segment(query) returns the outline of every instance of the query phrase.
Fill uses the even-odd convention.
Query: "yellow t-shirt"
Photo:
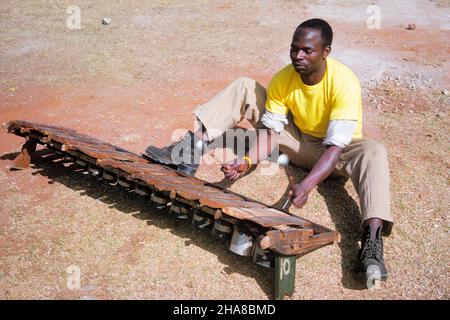
[[[266,109],[273,113],[287,115],[289,111],[292,113],[295,125],[304,133],[319,138],[326,138],[328,125],[330,120],[357,120],[357,125],[352,139],[362,138],[362,113],[361,92],[359,80],[350,69],[339,62],[331,58],[327,58],[327,67],[323,78],[318,84],[310,86],[303,83],[300,76],[290,64],[275,74],[270,83],[267,92]]]

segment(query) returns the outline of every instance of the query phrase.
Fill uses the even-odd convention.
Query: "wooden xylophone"
[[[211,230],[226,242],[231,242],[230,250],[242,255],[252,255],[255,263],[275,268],[275,298],[280,299],[294,292],[295,280],[296,258],[301,255],[332,243],[339,239],[336,232],[310,221],[266,205],[197,178],[185,175],[168,166],[152,162],[136,154],[71,129],[19,120],[15,120],[5,124],[9,133],[13,133],[26,139],[21,152],[13,162],[12,169],[24,169],[29,167],[32,155],[38,144],[42,144],[69,161],[84,169],[92,175],[103,179],[111,184],[117,184],[147,198],[152,203],[160,207],[167,207],[169,214],[181,219],[191,220],[194,225],[206,230]],[[247,242],[241,251],[239,241]]]

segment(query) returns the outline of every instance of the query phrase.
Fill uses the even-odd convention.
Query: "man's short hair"
[[[309,28],[313,29],[320,30],[323,43],[323,47],[330,46],[331,46],[332,41],[333,37],[333,32],[331,27],[325,20],[317,18],[312,18],[314,19],[310,19],[303,22],[296,28],[295,33],[297,33],[300,29]]]

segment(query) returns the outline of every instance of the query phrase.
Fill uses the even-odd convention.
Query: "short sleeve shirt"
[[[328,125],[331,120],[350,120],[357,121],[357,125],[352,138],[362,138],[362,113],[361,92],[359,80],[350,69],[336,60],[331,58],[327,58],[327,64],[325,73],[322,79],[318,84],[310,86],[303,83],[300,76],[290,64],[275,74],[270,83],[267,92],[266,109],[273,113],[286,115],[289,111],[292,113],[295,124],[302,132],[318,138],[326,138]]]

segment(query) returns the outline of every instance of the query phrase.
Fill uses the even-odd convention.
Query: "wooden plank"
[[[280,254],[287,255],[300,255],[317,249],[323,246],[334,243],[338,238],[337,232],[331,232],[318,235],[313,235],[313,229],[304,229],[290,228],[292,229],[276,230],[271,230],[266,233],[266,236],[261,239],[260,244],[261,248],[265,249],[269,249]]]
[[[203,198],[199,199],[201,205],[209,206],[209,207],[221,209],[229,207],[251,208],[263,208],[265,207],[261,204],[244,200],[233,200],[214,198]]]
[[[295,255],[301,253],[306,246],[310,239],[313,235],[313,229],[293,228],[287,228],[282,230],[271,230],[267,232],[265,237],[261,241],[260,246],[264,249],[270,249],[281,254],[286,255]]]
[[[211,191],[206,188],[201,188],[191,187],[189,188],[180,188],[177,192],[180,196],[191,200],[197,200],[211,198],[213,197],[217,199],[236,200],[244,200],[241,198],[228,194],[215,191]]]
[[[12,130],[16,128],[18,129],[22,128],[33,129],[37,129],[41,131],[54,131],[67,132],[71,132],[76,133],[76,130],[68,128],[66,128],[58,126],[46,125],[34,122],[27,121],[23,120],[13,120],[8,122],[7,126],[8,130]]]
[[[222,212],[228,215],[241,220],[249,220],[254,216],[246,211],[245,211],[240,208],[231,207],[227,207],[222,209]]]
[[[296,217],[287,214],[281,211],[272,208],[262,207],[255,207],[250,209],[247,207],[227,207],[222,209],[224,213],[237,218],[242,219],[248,220],[256,223],[264,227],[273,227],[283,225],[289,225],[294,226],[305,227],[303,222]]]
[[[284,225],[294,225],[304,227],[309,227],[310,225],[305,223],[300,219],[296,216],[288,214],[274,208],[265,208],[260,210],[258,209],[250,211],[252,214],[259,217],[259,218],[264,220],[271,224],[271,226]],[[242,210],[247,211],[247,208]]]

